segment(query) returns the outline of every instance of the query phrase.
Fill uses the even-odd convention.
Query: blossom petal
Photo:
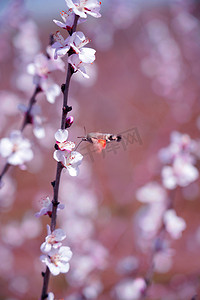
[[[55,137],[56,141],[61,142],[63,142],[67,140],[68,138],[68,130],[64,129],[58,129],[56,133],[55,132]]]

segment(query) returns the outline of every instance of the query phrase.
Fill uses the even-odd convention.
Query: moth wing
[[[93,144],[95,149],[96,149],[96,151],[100,153],[104,148],[105,150],[106,144],[106,140],[104,139],[91,138]]]

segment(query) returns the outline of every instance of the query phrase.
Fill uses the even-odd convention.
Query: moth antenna
[[[86,135],[87,130],[86,132],[86,127],[84,125],[84,133],[86,137],[87,133]]]
[[[83,141],[84,140],[81,140],[76,147],[74,151],[78,150],[77,149]],[[81,136],[80,138],[82,138]]]

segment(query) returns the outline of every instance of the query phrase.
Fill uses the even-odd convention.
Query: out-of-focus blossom
[[[56,249],[54,248],[53,248],[49,251],[47,255],[42,255],[40,258],[40,260],[47,265],[49,269],[53,276],[54,275],[55,276],[60,274],[61,273],[67,273],[69,270],[69,260],[71,259],[72,255],[72,253],[69,247],[64,246],[60,246],[62,247]]]
[[[136,233],[138,236],[138,242],[139,242],[143,239],[150,240],[155,236],[162,223],[162,216],[166,208],[166,203],[162,202],[156,202],[151,204],[150,204],[143,207],[138,211],[136,216],[134,219],[135,229]]]
[[[9,211],[12,207],[12,205],[15,199],[16,193],[16,182],[11,177],[7,176],[3,179],[3,183],[1,180],[0,187],[0,208],[2,212],[5,211]],[[6,198],[6,202],[5,200]]]
[[[82,62],[77,54],[72,54],[68,59],[68,63],[71,64],[75,72],[78,71],[84,76],[82,77],[89,78],[89,74],[88,76],[85,66],[85,65],[87,65]]]
[[[21,22],[19,27],[19,31],[14,37],[13,41],[14,45],[20,52],[21,59],[24,61],[32,59],[35,54],[40,50],[40,42],[38,34],[38,30],[37,26],[35,22],[29,18],[28,19]]]
[[[191,155],[194,151],[196,147],[196,142],[190,138],[190,136],[186,134],[182,134],[178,132],[174,131],[175,132],[172,132],[170,139],[170,144],[168,147],[164,148],[159,151],[159,156],[160,160],[164,163],[171,163],[178,157],[187,157],[187,159],[191,159],[192,162],[193,160],[193,159]]]
[[[64,64],[62,60],[56,60],[49,58],[45,55],[42,52],[35,57],[34,62],[28,65],[27,69],[28,73],[32,75],[37,76],[44,78],[47,78],[49,73],[56,70],[60,70],[64,71],[63,64]]]
[[[34,76],[33,79],[34,84],[40,87],[41,89],[45,94],[47,98],[48,102],[53,103],[55,102],[55,98],[60,94],[60,87],[56,84],[53,81],[53,80],[48,77],[49,73],[50,73],[55,70],[59,70],[64,71],[64,63],[60,58],[57,60],[54,59],[50,47],[47,47],[47,51],[48,57],[45,55],[41,53],[36,56],[33,63],[29,64],[27,68],[28,73]]]
[[[55,160],[62,163],[63,165],[68,171],[71,176],[77,176],[79,172],[79,165],[81,164],[83,157],[79,152],[75,151],[73,151],[70,153],[67,151],[55,150],[53,155]]]
[[[21,132],[16,130],[11,132],[10,137],[11,138],[4,138],[0,140],[0,153],[3,157],[7,158],[7,162],[12,165],[23,165],[24,162],[29,161],[33,158],[33,153],[31,149],[31,145],[29,140],[23,137]]]
[[[36,137],[40,139],[45,137],[45,130],[43,126],[42,127],[43,119],[41,116],[41,110],[40,106],[35,104],[32,108],[30,113],[29,114],[29,121],[33,126],[33,132]],[[18,106],[19,110],[26,114],[28,110],[28,108],[27,106],[23,104],[19,104]]]
[[[166,200],[167,195],[165,190],[161,185],[156,182],[149,182],[144,186],[138,189],[136,193],[136,197],[140,202],[145,203],[161,202]]]
[[[57,149],[61,150],[62,151],[66,150],[67,151],[72,151],[75,147],[75,143],[70,141],[67,141],[68,135],[68,131],[65,129],[58,129],[58,130],[55,134],[56,143]]]
[[[118,273],[122,275],[126,275],[130,274],[135,271],[136,271],[139,266],[139,260],[134,256],[129,256],[125,257],[119,261],[117,265],[117,269]]]
[[[73,258],[71,263],[72,267],[71,271],[69,275],[70,276],[70,280],[73,284],[77,284],[82,285],[87,282],[87,278],[89,278],[90,273],[96,270],[103,270],[106,268],[107,264],[108,251],[107,250],[104,246],[97,242],[93,240],[89,240],[85,242],[82,239],[82,243],[80,243],[78,248],[79,254],[75,254]],[[77,243],[77,241],[74,242]]]
[[[46,78],[41,78],[39,82],[39,85],[46,96],[48,102],[52,104],[55,103],[55,98],[60,95],[60,89],[59,85],[55,84],[50,78],[44,79]]]
[[[122,281],[115,287],[114,291],[114,295],[115,295],[117,299],[122,300],[120,299],[127,300],[139,300],[142,296],[143,295],[146,288],[147,287],[144,279],[142,278],[137,278],[135,279],[127,279],[123,281]]]
[[[161,173],[164,186],[169,189],[174,189],[178,185],[182,187],[184,187],[188,185],[194,181],[199,177],[199,173],[197,169],[189,162],[183,157],[179,157],[174,160],[174,161],[172,166],[164,166]]]
[[[86,287],[84,287],[82,292],[85,298],[86,299],[90,300],[91,299],[97,299],[99,295],[103,289],[103,287],[102,283],[98,280],[92,280],[92,281],[88,283]]]
[[[37,217],[39,217],[43,215],[49,215],[51,217],[53,206],[53,205],[49,197],[44,198],[46,199],[42,199],[42,207],[39,212],[38,212],[34,215]],[[58,205],[57,209],[60,210],[65,208],[64,204],[58,204]]]
[[[48,224],[47,226],[47,232],[48,234],[45,239],[45,242],[41,244],[40,250],[44,253],[48,253],[51,249],[55,248],[56,249],[62,246],[62,245],[61,241],[65,239],[66,237],[66,236],[62,229],[58,229],[54,230],[51,234],[50,226]]]
[[[87,18],[87,14],[97,18],[102,16],[101,15],[99,12],[101,3],[101,2],[97,0],[73,0],[75,1],[69,0],[65,0],[66,3],[69,8],[72,9],[75,14],[80,16],[82,18]]]
[[[182,235],[182,231],[185,230],[186,226],[186,223],[184,219],[180,217],[177,216],[175,210],[171,209],[169,210],[168,210],[164,213],[163,220],[165,225],[166,231],[170,234],[172,238],[177,239],[181,237]]]

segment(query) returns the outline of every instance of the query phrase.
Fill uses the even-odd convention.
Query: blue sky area
[[[42,22],[42,19],[45,20],[48,18],[51,18],[59,15],[60,11],[65,10],[66,10],[66,7],[65,0],[25,0],[26,5],[28,9],[33,16],[35,18],[39,18]],[[138,3],[149,6],[147,5],[157,4],[170,1],[171,0],[125,0],[122,2],[128,2],[130,6],[131,2],[134,6],[136,3],[140,4]],[[0,14],[2,13],[4,9],[9,3],[10,2],[15,1],[17,0],[0,0]],[[107,2],[108,4],[110,0],[101,0],[102,2],[102,6],[105,7]],[[115,1],[118,2],[117,0]]]

